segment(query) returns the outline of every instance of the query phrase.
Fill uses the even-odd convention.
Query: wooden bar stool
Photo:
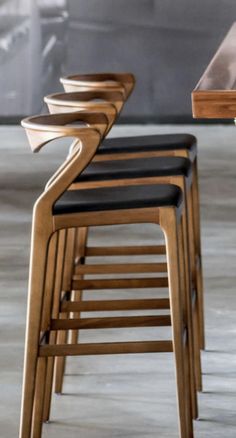
[[[197,142],[194,136],[187,134],[166,134],[162,135],[149,135],[104,139],[94,159],[99,161],[110,160],[141,158],[156,156],[163,156],[171,155],[189,158],[193,164],[193,183],[192,187],[194,228],[195,244],[196,272],[194,278],[197,296],[200,319],[200,323],[199,327],[200,333],[200,345],[203,350],[205,347],[204,301],[203,292],[203,275],[202,270],[201,239],[199,190],[198,177],[197,152]],[[123,88],[127,90],[124,96],[125,101],[128,99],[135,85],[135,80],[133,76],[128,74],[115,76],[114,74],[105,73],[97,75],[77,75],[60,78],[66,92],[71,92],[79,90],[86,90],[85,77],[88,76],[89,90],[93,85],[93,89],[106,89],[106,77],[109,83],[112,74],[113,85],[117,79],[117,85],[123,84]],[[127,80],[126,75],[128,76],[130,81],[128,87],[126,82]]]
[[[168,156],[170,157],[157,157],[151,158],[127,160],[96,162],[91,163],[82,175],[72,183],[71,189],[94,188],[99,187],[120,185],[157,184],[170,183],[178,185],[184,192],[186,199],[186,216],[184,216],[184,221],[185,227],[188,227],[188,233],[191,238],[191,272],[192,278],[195,274],[195,263],[193,233],[193,218],[191,213],[192,207],[191,191],[192,179],[191,161],[186,158]],[[196,375],[196,390],[202,390],[201,373],[201,368],[199,350],[199,310],[196,305],[197,299],[193,288],[193,309],[195,332],[194,343],[195,347],[194,352]],[[49,105],[50,110],[57,110],[59,106],[61,111],[64,109],[77,109],[79,106],[79,101],[76,102],[75,96],[79,98],[81,93],[66,93],[68,94],[53,95],[45,98],[45,102]],[[62,392],[62,382],[64,370],[64,359],[59,358],[57,362],[56,383],[55,390],[58,394]],[[77,299],[82,296],[82,291],[78,291],[74,293]],[[73,342],[76,342],[78,334],[74,330]],[[81,258],[81,241],[79,247],[80,257],[77,259],[84,261],[84,257]],[[64,99],[64,95],[69,99],[65,101],[71,103],[66,105]],[[47,408],[47,413],[44,419],[48,419],[49,413]],[[189,246],[188,238],[187,236],[185,245]],[[193,417],[197,418],[197,409]],[[98,105],[95,109],[99,109]],[[82,240],[84,241],[83,233]]]
[[[36,116],[23,121],[32,150],[37,151],[46,144],[60,137],[73,137],[78,141],[71,154],[49,181],[44,191],[34,206],[32,236],[26,340],[23,393],[20,438],[39,438],[41,435],[46,375],[48,361],[55,356],[94,354],[109,354],[174,351],[179,417],[180,438],[193,438],[193,430],[191,406],[191,385],[190,381],[191,369],[189,347],[191,339],[188,334],[191,329],[187,315],[191,314],[190,291],[185,277],[190,268],[185,264],[188,260],[184,253],[184,230],[182,216],[184,201],[181,189],[174,185],[157,185],[114,187],[78,190],[67,190],[92,159],[100,143],[101,135],[107,128],[100,117],[99,130],[73,125],[84,120],[79,113]],[[169,284],[169,296],[170,316],[166,315],[95,318],[64,319],[59,316],[67,310],[67,294],[61,294],[59,271],[63,275],[63,262],[65,258],[63,242],[65,235],[69,229],[94,226],[127,224],[152,223],[160,226],[164,234],[167,255],[168,277],[125,279],[118,280],[116,287],[121,288],[131,287],[136,288],[165,287]],[[61,330],[127,327],[166,326],[172,324],[172,341],[149,341],[77,344],[56,344],[56,333]],[[137,300],[121,300],[122,309],[158,309],[163,308],[163,301],[157,298],[145,303]],[[91,282],[85,288],[101,288],[105,285]],[[77,288],[78,280],[74,279],[73,289]],[[97,303],[94,301],[91,311],[96,310]],[[68,304],[75,306],[82,303],[74,303]],[[109,302],[105,301],[104,305],[109,307]],[[162,268],[157,265],[157,273]],[[84,309],[87,303],[83,301]]]

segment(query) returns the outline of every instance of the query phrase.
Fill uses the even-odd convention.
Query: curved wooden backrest
[[[86,88],[100,89],[101,87],[104,89],[111,89],[119,91],[123,91],[125,101],[129,97],[134,87],[135,83],[135,76],[131,73],[96,73],[92,74],[83,74],[71,75],[66,77],[62,77],[60,80],[64,87],[65,91],[78,91],[78,88],[86,90]]]
[[[85,125],[81,127],[81,125],[70,125],[74,123],[84,122],[83,118],[80,113],[62,113],[60,114],[51,114],[28,117],[20,122],[25,129],[32,150],[35,152],[39,151],[44,145],[56,139],[63,137],[73,137],[75,140],[72,152],[51,178],[47,184],[46,189],[37,202],[39,206],[42,201],[45,208],[51,208],[53,204],[70,185],[74,180],[87,166],[94,156],[101,140],[101,135],[99,130]],[[96,124],[102,126],[102,130],[106,129],[106,115],[91,113],[91,119],[96,119]]]
[[[118,92],[122,93],[123,99],[125,102],[127,98],[126,95],[126,91],[124,87],[121,83],[113,81],[104,81],[100,82],[92,81],[80,81],[79,79],[61,78],[60,81],[62,84],[65,91],[65,92],[86,91],[94,91],[98,90],[105,91],[111,91]]]
[[[81,126],[67,126],[76,123],[83,123],[85,127],[89,127],[98,131],[101,137],[103,137],[108,125],[108,121],[105,114],[85,111],[78,112],[74,112],[54,114],[37,115],[23,119],[21,123],[25,129],[32,151],[35,152],[39,151],[45,144],[57,138],[64,137],[78,137],[82,128]]]
[[[85,110],[95,112],[100,112],[106,115],[108,122],[107,130],[104,134],[105,136],[109,132],[123,106],[124,102],[122,96],[120,92],[100,91],[94,91],[84,92],[62,93],[58,93],[47,96],[44,99],[48,107],[50,113],[69,112]]]
[[[50,103],[59,104],[58,101],[65,101],[65,106],[73,106],[75,102],[91,103],[91,104],[108,102],[114,105],[118,113],[120,112],[124,104],[124,100],[123,95],[120,91],[106,90],[95,89],[95,90],[83,91],[60,93],[55,93],[47,96],[43,99],[46,103]]]

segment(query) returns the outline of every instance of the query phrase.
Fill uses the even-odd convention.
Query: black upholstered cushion
[[[92,162],[82,173],[76,180],[76,182],[101,181],[112,179],[135,178],[139,178],[161,176],[171,176],[182,175],[186,177],[191,176],[191,162],[189,159],[180,157],[154,157],[152,158],[144,158],[140,159],[138,158],[130,160],[114,160],[102,162]]]
[[[100,146],[97,152],[98,154],[113,153],[143,152],[147,151],[164,150],[187,149],[194,158],[197,152],[196,139],[193,135],[187,134],[159,134],[155,135],[135,136],[128,137],[112,138],[105,139]]]
[[[144,186],[129,186],[106,188],[91,189],[66,191],[56,202],[53,208],[53,215],[84,212],[114,210],[153,207],[170,206],[179,207],[182,201],[182,194],[181,189],[174,185],[148,185]]]

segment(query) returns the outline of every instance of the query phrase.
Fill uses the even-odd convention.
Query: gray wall
[[[20,117],[27,114],[43,111],[43,95],[60,89],[58,78],[63,74],[81,72],[106,71],[132,71],[137,76],[137,86],[123,113],[123,119],[143,121],[192,121],[191,112],[190,93],[226,32],[236,17],[236,0],[0,0],[0,122],[15,116]]]
[[[26,115],[41,112],[43,105],[43,96],[51,92],[57,85],[60,77],[65,69],[65,64],[67,49],[67,31],[68,13],[66,0],[0,0],[0,116],[0,123],[14,122]]]
[[[69,24],[68,71],[79,72],[110,70],[129,70],[135,73],[137,77],[137,87],[125,111],[125,115],[140,117],[146,119],[155,118],[161,120],[176,120],[191,119],[191,112],[190,93],[221,40],[236,17],[236,0],[230,0],[90,0],[69,0]]]

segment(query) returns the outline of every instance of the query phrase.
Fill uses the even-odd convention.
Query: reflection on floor
[[[115,128],[112,135],[173,132],[190,132],[197,135],[199,140],[199,162],[201,185],[203,250],[205,271],[207,350],[203,353],[204,391],[199,397],[200,411],[200,420],[195,423],[195,438],[221,438],[225,436],[235,438],[236,434],[235,402],[236,398],[236,299],[235,291],[236,277],[236,235],[235,231],[236,211],[236,183],[235,174],[236,152],[236,128],[232,126],[152,126],[138,127],[133,126]],[[69,360],[67,369],[63,396],[53,398],[52,423],[44,426],[44,438],[78,437],[84,438],[137,437],[178,437],[172,355],[148,355],[75,358]],[[0,419],[1,438],[16,437],[18,432],[21,388],[27,285],[28,260],[32,203],[50,174],[62,158],[63,146],[56,153],[56,148],[48,147],[48,152],[32,156],[23,132],[17,127],[1,127],[0,132],[1,159],[0,164],[0,198],[1,202],[0,217],[0,259],[1,263],[0,280],[1,286],[0,331],[1,352],[0,357],[0,382],[1,386]],[[152,240],[154,229],[147,226],[141,229],[136,227],[131,233],[126,226],[121,230],[126,241],[136,238]],[[109,240],[121,238],[111,230],[100,229],[92,232],[92,239],[101,240],[105,232]]]

